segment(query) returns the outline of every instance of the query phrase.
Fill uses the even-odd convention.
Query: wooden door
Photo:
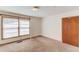
[[[78,46],[78,17],[71,17],[69,18],[63,18],[62,23],[62,38],[64,43],[66,43],[76,46]]]
[[[71,43],[70,36],[71,38],[70,34],[71,30],[70,32],[70,24],[69,20],[70,22],[69,18],[63,18],[62,22],[63,20],[62,25],[62,32],[63,30],[62,34],[62,38],[64,43],[66,43],[70,44]]]
[[[71,21],[71,35],[70,33],[71,37],[71,44],[77,46],[78,46],[78,20],[79,22],[78,17],[72,17],[70,21]]]

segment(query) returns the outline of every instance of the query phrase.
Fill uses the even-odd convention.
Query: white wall
[[[56,40],[61,41],[62,41],[62,18],[64,17],[75,16],[79,16],[79,10],[74,10],[76,11],[72,11],[60,14],[55,15],[51,15],[47,17],[43,18],[42,25],[42,35]]]
[[[36,17],[38,18],[32,17],[30,21],[30,33],[31,37],[41,35],[41,23],[42,25],[41,20],[43,19]]]

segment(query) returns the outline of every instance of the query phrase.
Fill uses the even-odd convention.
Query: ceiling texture
[[[38,11],[34,11],[32,10],[33,6],[0,6],[0,10],[11,12],[18,13],[31,16],[42,17],[46,17],[46,16],[58,14],[71,11],[75,10],[79,10],[79,7],[77,6],[40,6],[40,9]]]

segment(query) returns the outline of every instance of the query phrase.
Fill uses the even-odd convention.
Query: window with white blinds
[[[8,18],[3,18],[3,38],[8,38],[18,36],[18,19]]]
[[[29,34],[29,20],[20,19],[20,24],[19,22],[20,26],[20,35],[24,35]]]
[[[2,24],[3,31],[2,35],[3,33],[3,39],[8,38],[17,37],[22,35],[26,35],[29,34],[29,20],[25,19],[19,19],[21,18],[17,19],[19,18],[13,18],[9,17],[11,18],[7,17],[3,17],[3,24],[2,22],[3,26]]]

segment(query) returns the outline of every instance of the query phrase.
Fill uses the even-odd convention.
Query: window
[[[23,19],[21,19],[20,22],[20,35],[24,35],[29,34],[29,20]]]
[[[18,36],[18,19],[12,18],[3,18],[3,38],[8,38]]]
[[[2,30],[2,38],[4,39],[9,38],[16,37],[29,34],[29,20],[28,20],[24,18],[25,19],[21,18],[18,19],[18,17],[3,17],[2,23],[1,24],[3,29]],[[2,24],[3,24],[3,25],[2,26]]]

